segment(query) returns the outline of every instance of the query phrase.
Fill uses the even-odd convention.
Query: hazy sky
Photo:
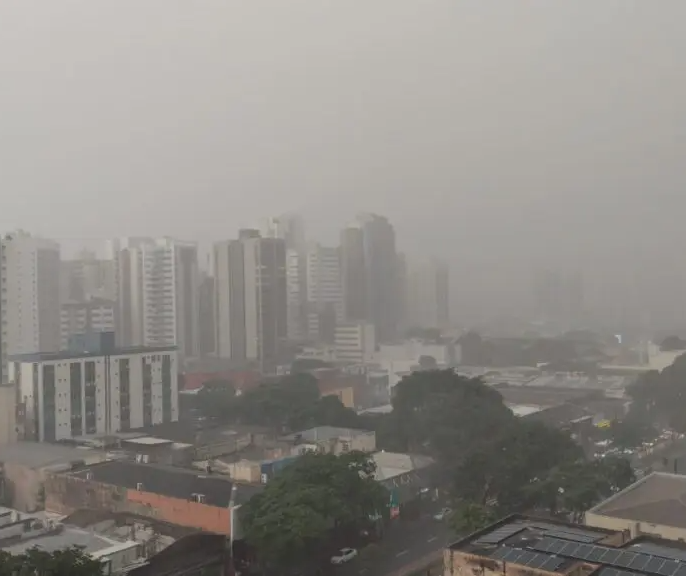
[[[591,257],[652,258],[662,246],[685,246],[684,208],[686,204],[684,141],[686,98],[685,0],[520,1],[400,0],[200,0],[3,0],[0,4],[0,224],[58,237],[163,234],[208,240],[235,236],[237,228],[286,210],[302,211],[314,233],[329,239],[354,212],[368,210],[386,214],[396,223],[402,245],[448,256],[463,262],[484,258],[484,265],[524,265],[556,257],[585,266]]]

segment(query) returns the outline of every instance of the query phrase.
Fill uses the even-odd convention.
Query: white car
[[[348,562],[357,557],[358,553],[356,549],[350,548],[344,548],[339,551],[339,553],[331,558],[331,563],[334,565],[339,565],[344,564]]]
[[[434,515],[434,519],[438,521],[442,521],[450,515],[452,511],[451,509],[446,507],[441,510],[438,514]]]

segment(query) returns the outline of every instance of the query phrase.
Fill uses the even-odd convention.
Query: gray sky
[[[238,228],[286,210],[301,210],[314,234],[333,241],[338,228],[358,210],[386,213],[397,225],[402,246],[488,267],[521,267],[555,259],[585,267],[610,259],[654,259],[661,249],[686,242],[684,176],[686,4],[683,0],[521,1],[395,0],[354,1],[308,0],[115,0],[3,0],[0,4],[0,146],[1,224],[58,237],[166,234],[206,241],[233,236]]]

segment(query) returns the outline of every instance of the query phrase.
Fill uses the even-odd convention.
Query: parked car
[[[442,521],[449,516],[452,512],[451,508],[446,507],[441,510],[438,514],[434,515],[434,519],[438,521]]]
[[[357,557],[358,553],[356,549],[350,548],[344,548],[339,551],[339,553],[331,558],[331,563],[335,565],[339,565],[344,564],[348,562]]]

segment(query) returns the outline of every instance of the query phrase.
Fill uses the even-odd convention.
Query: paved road
[[[394,576],[409,571],[420,569],[434,557],[438,557],[445,546],[456,539],[445,523],[434,520],[430,515],[417,520],[399,520],[391,526],[371,558],[365,557],[365,551],[361,552],[362,557],[340,568],[337,572],[341,576]]]

